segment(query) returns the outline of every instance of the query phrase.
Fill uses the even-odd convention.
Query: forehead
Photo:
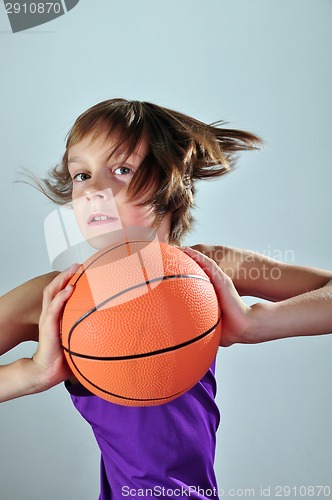
[[[130,147],[126,146],[126,141],[121,141],[115,133],[112,137],[109,137],[105,134],[101,134],[96,137],[91,134],[82,139],[68,148],[68,163],[74,162],[90,158],[98,158],[104,160],[111,157],[122,158],[130,158],[135,161],[140,162],[144,159],[147,154],[149,148],[147,139],[143,137],[128,157]]]

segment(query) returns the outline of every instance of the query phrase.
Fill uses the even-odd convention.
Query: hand
[[[242,343],[245,342],[246,334],[249,328],[249,318],[248,313],[251,308],[243,302],[236,289],[232,281],[219,267],[214,260],[209,258],[200,252],[189,247],[179,248],[199,264],[208,276],[215,289],[221,310],[221,318],[222,324],[220,345],[226,347],[238,342]]]
[[[66,361],[60,341],[60,321],[65,303],[68,300],[74,289],[73,285],[67,285],[68,281],[79,268],[79,264],[74,264],[68,269],[59,274],[44,290],[43,297],[42,311],[39,323],[39,345],[37,350],[32,359],[39,373],[41,390],[46,390],[55,385],[62,382],[70,377],[72,373]]]

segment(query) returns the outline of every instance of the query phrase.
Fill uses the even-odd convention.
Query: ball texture
[[[215,358],[219,344],[221,330],[219,305],[213,286],[202,268],[187,255],[175,247],[155,241],[128,241],[102,249],[87,260],[69,282],[76,286],[64,309],[61,324],[61,341],[67,361],[74,375],[88,390],[106,400],[126,406],[149,406],[167,403],[189,390],[205,375]]]

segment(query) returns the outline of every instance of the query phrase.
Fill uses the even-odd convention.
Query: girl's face
[[[105,141],[103,136],[92,142],[88,137],[68,149],[68,167],[73,183],[73,189],[72,193],[73,207],[78,225],[84,237],[96,248],[102,248],[129,233],[137,235],[145,229],[152,228],[154,217],[151,207],[137,205],[138,200],[128,201],[127,191],[129,184],[147,153],[148,149],[147,141],[143,140],[136,148],[125,164],[120,165],[126,154],[118,152],[107,161],[109,150],[114,144]],[[170,214],[167,214],[157,230],[158,240],[168,242],[170,227]]]

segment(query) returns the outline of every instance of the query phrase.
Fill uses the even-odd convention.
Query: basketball
[[[111,402],[127,406],[150,406],[164,404],[182,395],[196,384],[206,373],[214,360],[218,349],[221,331],[220,310],[214,288],[208,277],[199,265],[185,253],[173,246],[155,241],[126,241],[103,249],[92,256],[82,265],[69,282],[76,287],[65,305],[61,322],[61,341],[67,361],[74,375],[89,391]]]

